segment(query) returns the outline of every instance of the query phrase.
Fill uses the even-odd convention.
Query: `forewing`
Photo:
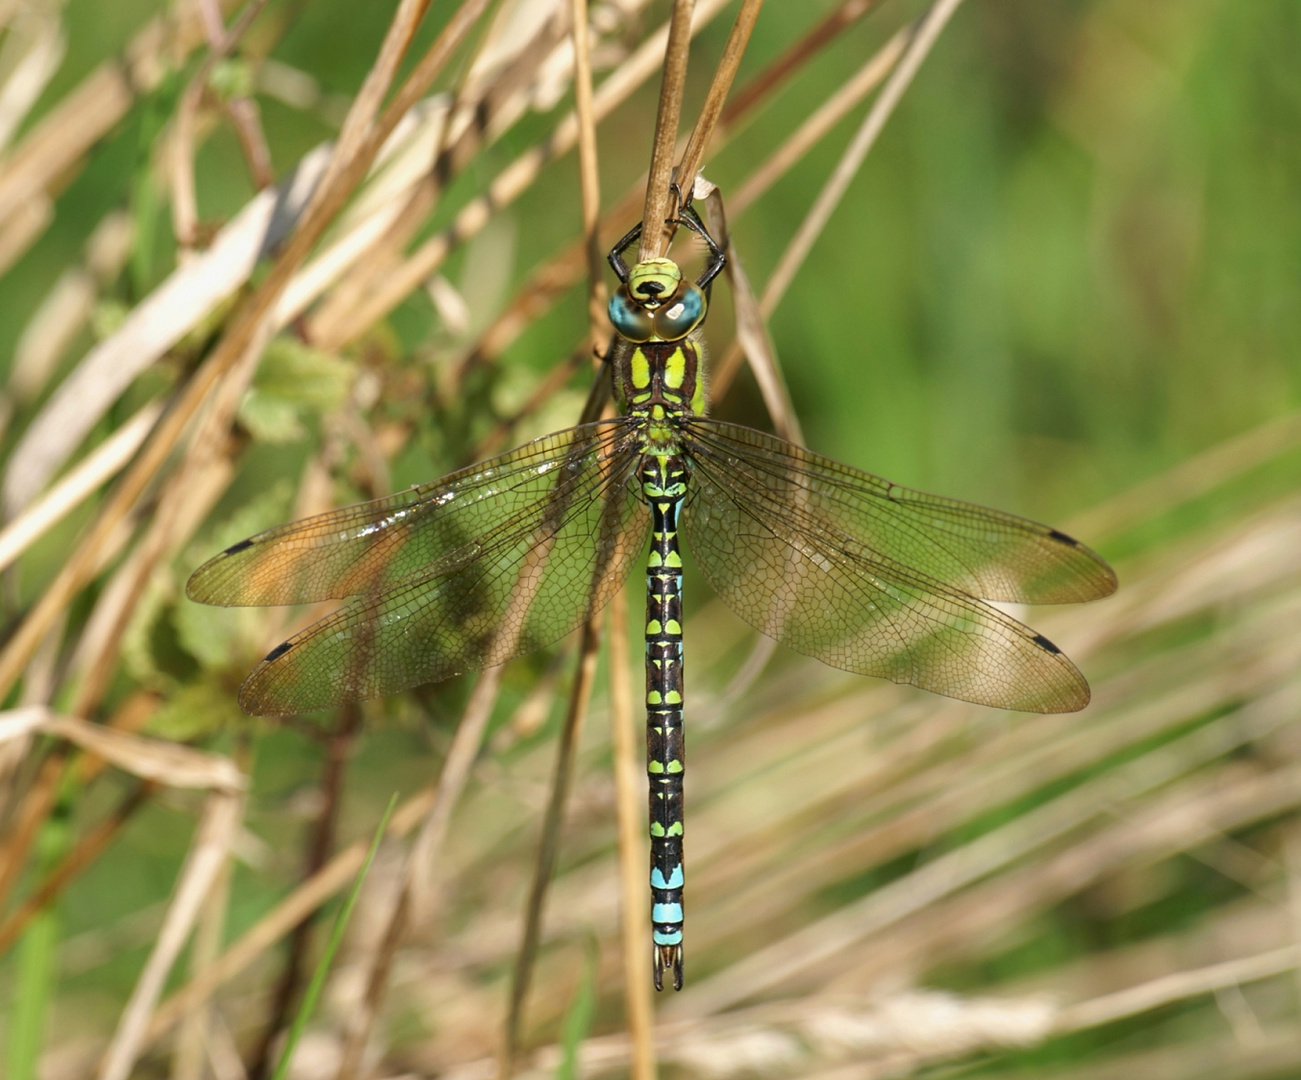
[[[382,593],[409,579],[424,578],[444,567],[445,571],[478,557],[476,544],[499,529],[525,529],[536,517],[536,506],[570,473],[582,473],[598,457],[616,453],[629,437],[625,425],[617,421],[586,425],[546,436],[492,459],[385,498],[328,512],[272,529],[232,546],[200,567],[187,582],[187,595],[198,602],[228,606],[255,606],[305,603]]]
[[[693,419],[684,425],[699,460],[734,464],[758,490],[773,485],[798,494],[809,513],[851,541],[855,552],[870,560],[910,568],[973,597],[1006,602],[1039,603],[1083,602],[1112,594],[1118,584],[1111,568],[1091,550],[1060,531],[1014,515],[909,489],[812,453],[783,440],[751,429],[706,419]]]
[[[608,453],[584,453],[580,464],[568,459],[562,471],[547,470],[531,485],[532,499],[524,502],[519,485],[512,487],[514,508],[508,517],[483,510],[490,529],[462,544],[455,559],[445,558],[426,572],[405,577],[393,588],[365,594],[276,648],[251,674],[240,692],[240,704],[251,713],[271,715],[308,711],[393,692],[495,664],[558,640],[600,609],[619,588],[645,548],[650,516],[636,484],[637,450],[628,444]]]
[[[847,516],[826,513],[823,493],[810,490],[808,469],[778,469],[781,456],[740,457],[735,439],[726,453],[716,451],[717,442],[688,437],[686,445],[693,467],[682,527],[690,550],[716,593],[746,622],[789,647],[841,669],[910,684],[940,694],[990,706],[1036,712],[1077,711],[1089,702],[1089,687],[1074,665],[1046,638],[958,589],[894,561],[874,558],[861,539],[840,526]],[[800,461],[789,447],[783,459]]]

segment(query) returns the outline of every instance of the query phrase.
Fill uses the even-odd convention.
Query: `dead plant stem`
[[[674,230],[665,224],[671,200],[670,184],[691,38],[691,23],[695,0],[674,0],[665,50],[660,94],[645,196],[638,260],[642,261],[665,254]]]
[[[539,945],[546,894],[552,878],[562,832],[564,809],[572,782],[578,742],[589,706],[599,652],[601,618],[599,614],[589,619],[583,628],[578,665],[559,741],[549,800],[542,825],[541,838],[525,913],[523,938],[516,959],[507,1014],[499,1080],[507,1080],[512,1074],[519,1047],[524,1006]]]
[[[644,780],[639,781],[630,656],[627,639],[628,614],[625,588],[616,592],[610,604],[609,664],[611,737],[616,795],[616,819],[621,903],[620,910],[625,1008],[632,1047],[632,1080],[654,1080],[656,1073],[653,1034],[653,1009],[651,996],[650,929],[646,899],[647,857],[643,819],[645,801]]]
[[[744,0],[734,23],[705,100],[677,168],[676,177],[685,195],[690,192],[723,109],[764,0]]]

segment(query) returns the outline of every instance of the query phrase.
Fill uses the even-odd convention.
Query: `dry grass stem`
[[[812,113],[736,191],[729,200],[733,215],[743,213],[815,145],[850,111],[879,85],[896,66],[916,32],[916,27],[909,26],[901,29],[870,57],[861,68]]]
[[[520,1046],[524,1006],[527,998],[541,933],[541,927],[547,891],[551,881],[559,848],[565,807],[572,781],[578,742],[589,706],[601,641],[600,616],[595,616],[583,626],[577,669],[557,747],[555,767],[548,801],[541,828],[541,836],[525,912],[523,937],[516,959],[504,1031],[502,1061],[499,1075],[503,1080],[511,1075]]]
[[[962,0],[938,0],[921,19],[903,54],[851,142],[774,269],[761,296],[760,307],[765,317],[770,315],[796,275],[882,130],[940,34]]]
[[[847,29],[879,5],[880,0],[844,0],[839,5],[737,93],[731,96],[723,112],[721,123],[724,128],[734,125],[745,114],[752,111],[760,99],[771,96],[799,70],[823,49],[838,40]]]
[[[1053,1027],[1060,1032],[1074,1031],[1103,1025],[1175,1002],[1294,971],[1301,966],[1301,946],[1293,945],[1258,955],[1229,961],[1195,970],[1177,972],[1128,989],[1063,1008],[1056,1017]]]
[[[563,252],[530,274],[508,305],[469,348],[458,366],[494,361],[525,328],[550,309],[556,298],[581,279],[585,252],[581,241],[565,248]],[[872,7],[861,0],[851,0],[764,69],[728,103],[713,141],[716,149],[803,64],[813,59],[835,36],[828,31],[840,29]],[[634,183],[601,219],[601,241],[597,250],[610,246],[625,230],[627,223],[643,200],[648,178],[644,176]],[[886,65],[875,81],[842,109],[846,111],[883,78],[890,65]],[[759,170],[768,174],[764,190],[782,174],[762,165]],[[741,187],[757,197],[759,191],[748,181]],[[790,167],[795,158],[784,159],[782,171]],[[882,54],[878,52],[868,64],[877,65]],[[736,197],[731,200],[734,214],[738,213]],[[711,375],[711,390],[715,390],[716,375]],[[822,135],[832,125],[819,125]],[[736,361],[740,359],[740,351],[733,346]]]
[[[579,132],[576,117],[571,113],[562,119],[545,141],[503,168],[486,186],[486,193],[471,200],[455,216],[451,225],[417,247],[352,315],[346,330],[342,329],[324,345],[340,348],[384,317],[440,268],[452,250],[481,231],[497,212],[514,202],[537,178],[545,166],[575,146]],[[595,118],[599,123],[660,67],[669,30],[665,27],[648,36],[633,54],[594,91],[593,102]],[[701,0],[691,24],[691,33],[696,33],[726,6],[727,0]]]
[[[98,1080],[125,1080],[131,1073],[144,1044],[147,1027],[167,975],[184,945],[201,907],[222,867],[242,814],[242,798],[233,794],[214,792],[208,798],[188,857],[178,876],[177,886],[156,943],[119,1021],[117,1029],[97,1072]]]
[[[0,713],[0,741],[35,732],[66,740],[81,749],[141,779],[150,780],[172,787],[235,792],[243,790],[246,780],[229,759],[216,754],[192,749],[169,741],[148,738],[85,721],[75,716],[60,715],[40,706]]]
[[[578,127],[578,151],[584,252],[587,260],[589,321],[591,329],[591,345],[594,361],[603,351],[609,335],[605,310],[604,260],[599,229],[601,202],[595,118],[592,93],[587,0],[570,0],[570,13],[574,54],[573,78],[576,116]]]
[[[484,0],[468,0],[448,24],[381,119],[372,126],[373,117],[424,6],[406,1],[395,15],[376,66],[354,104],[326,170],[287,245],[263,283],[241,307],[211,355],[162,419],[137,459],[105,504],[82,542],[0,654],[0,695],[13,686],[42,636],[91,573],[97,553],[158,471],[213,387],[244,354],[291,277],[371,165],[387,137],[409,107],[398,105],[420,95],[470,30]]]
[[[365,998],[349,1026],[340,1060],[339,1079],[346,1080],[357,1072],[388,988],[389,974],[394,955],[412,925],[427,926],[433,917],[432,882],[449,828],[453,811],[460,801],[481,747],[500,687],[501,666],[483,671],[468,702],[442,769],[437,789],[414,842],[384,933],[366,967],[368,973]]]
[[[125,467],[157,421],[163,407],[157,403],[151,403],[142,408],[55,484],[36,502],[28,506],[0,532],[0,570],[7,567],[51,528],[87,499],[104,483]]]
[[[673,0],[663,62],[661,86],[646,189],[638,261],[660,256],[666,252],[674,231],[666,224],[671,200],[670,186],[691,37],[691,22],[696,0]]]
[[[743,0],[700,112],[677,167],[677,180],[686,192],[694,184],[730,90],[764,0]]]
[[[1071,519],[1070,528],[1079,534],[1100,537],[1113,536],[1208,493],[1267,461],[1280,457],[1301,445],[1301,413],[1294,412],[1278,417],[1235,437],[1216,444],[1175,467],[1130,488],[1120,495]]]
[[[776,432],[784,438],[802,445],[802,432],[770,337],[753,291],[728,228],[721,194],[716,189],[708,195],[709,220],[712,232],[727,252],[728,257],[724,270],[732,293],[736,324],[736,347],[742,350],[749,361]],[[710,392],[714,396],[720,392],[711,381]]]
[[[171,203],[173,231],[183,255],[188,254],[198,242],[198,218],[194,168],[195,138],[199,110],[214,68],[239,43],[268,0],[249,0],[228,32],[222,22],[220,10],[213,4],[203,3],[199,5],[209,46],[207,53],[188,83],[177,107],[170,155],[171,159]]]
[[[644,789],[640,780],[629,651],[624,628],[629,624],[625,588],[617,591],[610,604],[609,667],[609,701],[612,755],[615,785],[618,871],[620,884],[620,930],[625,1008],[631,1046],[633,1080],[654,1080],[656,1073],[652,1034],[653,1012],[651,996],[650,925],[643,892],[647,855],[643,824]]]

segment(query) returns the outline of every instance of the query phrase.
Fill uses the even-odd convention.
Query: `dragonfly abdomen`
[[[662,989],[664,970],[671,970],[675,989],[682,988],[683,892],[683,774],[684,770],[681,566],[677,520],[686,490],[687,471],[681,458],[675,455],[646,455],[641,469],[642,491],[652,511],[652,538],[647,570],[646,672],[647,768],[649,783],[650,871],[654,976],[657,989]]]

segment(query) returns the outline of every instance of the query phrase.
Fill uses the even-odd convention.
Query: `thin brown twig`
[[[663,255],[671,241],[673,230],[666,222],[671,198],[670,186],[691,37],[691,23],[695,0],[674,0],[665,50],[661,86],[646,189],[638,261]]]
[[[20,904],[0,925],[0,955],[4,954],[28,926],[33,918],[41,911],[106,850],[139,808],[145,804],[158,786],[149,780],[137,786],[112,813],[97,823],[79,839],[75,846],[42,881],[25,896]]]
[[[210,48],[187,85],[177,106],[171,152],[172,163],[171,192],[173,231],[181,251],[189,251],[197,242],[198,217],[194,167],[195,131],[200,105],[216,64],[231,52],[266,5],[267,0],[250,0],[229,30],[223,28],[221,12],[213,3],[200,4],[200,9]]]
[[[764,0],[744,0],[733,25],[701,110],[676,170],[676,178],[685,193],[691,189],[723,109]]]
[[[552,878],[561,835],[564,810],[572,782],[578,742],[589,705],[601,640],[600,628],[601,618],[598,613],[584,625],[577,669],[558,745],[550,796],[542,824],[541,837],[525,913],[524,930],[514,969],[498,1077],[503,1080],[511,1076],[518,1053],[524,1007],[540,940],[545,897]]]
[[[385,140],[407,109],[425,90],[469,32],[488,0],[466,0],[437,38],[389,106],[375,122],[380,103],[427,4],[414,0],[402,4],[391,22],[380,55],[354,103],[326,172],[299,220],[299,226],[259,288],[242,304],[207,361],[198,369],[101,508],[80,544],[0,653],[0,697],[9,692],[49,628],[97,568],[102,549],[161,470],[192,419],[230,369],[236,366],[266,327],[268,317],[293,274],[370,167]],[[7,864],[0,868],[0,895],[24,860],[27,848],[52,805],[52,793],[39,786],[30,794],[22,832],[12,838],[6,850]]]
[[[720,123],[724,129],[732,126],[784,83],[804,64],[829,44],[838,39],[843,32],[878,5],[882,0],[845,0],[841,4],[730,99],[724,109]]]
[[[508,305],[456,364],[461,371],[496,359],[531,321],[548,311],[556,299],[580,279],[584,263],[583,243],[581,238],[528,276]],[[829,30],[838,30],[879,1],[873,0],[863,8],[863,0],[850,0],[750,81],[726,106],[715,133],[715,145],[724,140],[788,78],[835,37]],[[643,175],[601,218],[601,233],[610,244],[627,228],[626,223],[644,197],[646,179]],[[754,201],[733,195],[729,202],[734,217]],[[761,193],[782,174],[762,165],[759,172],[769,172]],[[743,184],[740,192],[753,188],[758,172]],[[784,160],[782,172],[794,162]],[[783,145],[783,150],[791,146],[794,137]]]
[[[499,118],[512,112],[526,96],[529,82],[549,56],[558,19],[549,20],[528,47],[521,50],[507,70],[509,77],[503,86],[499,83],[462,87],[446,112],[431,163],[419,181],[405,193],[405,202],[390,224],[370,246],[367,257],[358,260],[352,274],[327,297],[308,322],[308,337],[326,350],[339,347],[346,339],[347,329],[355,322],[355,311],[372,293],[382,289],[394,266],[400,264],[405,247],[437,207],[449,182],[504,130]],[[474,72],[471,64],[467,77]]]
[[[594,111],[592,96],[587,0],[571,0],[570,7],[574,53],[573,85],[578,126],[578,150],[583,234],[588,274],[588,306],[592,354],[597,362],[607,336],[605,306],[604,267],[600,241],[600,186]]]
[[[624,966],[623,981],[628,1028],[632,1046],[632,1080],[654,1080],[656,1072],[651,992],[650,925],[644,899],[647,858],[642,831],[642,808],[645,802],[644,783],[639,787],[638,768],[630,658],[626,633],[628,622],[626,590],[617,590],[610,604],[609,667],[609,700],[613,765],[616,793],[616,816],[621,904],[621,941]]]
[[[904,53],[883,87],[878,97],[791,241],[767,282],[760,299],[760,308],[765,317],[769,317],[811,250],[862,164],[923,62],[962,0],[936,0],[932,7],[921,17]]]
[[[916,32],[916,25],[910,25],[901,29],[811,115],[801,125],[737,190],[729,202],[731,213],[740,214],[757,200],[839,122],[842,117],[878,85],[897,64]],[[743,352],[739,334],[718,359],[711,374],[710,389],[714,401],[720,400],[728,391],[739,369]],[[756,307],[762,320],[772,314],[760,304]]]
[[[393,269],[380,288],[351,314],[348,322],[328,343],[339,348],[379,321],[440,267],[454,248],[480,232],[498,211],[512,203],[533,183],[546,165],[561,156],[575,144],[578,132],[576,119],[572,114],[561,121],[547,138],[515,159],[488,182],[487,189],[459,210],[450,225],[416,248],[403,263]],[[649,36],[616,73],[605,80],[593,95],[594,112],[598,122],[608,116],[638,85],[657,70],[663,53],[661,39],[667,39],[667,26]],[[724,7],[726,0],[702,0],[691,30],[697,32]]]
[[[349,757],[361,724],[361,709],[355,702],[340,708],[335,730],[326,738],[326,752],[320,777],[321,807],[309,836],[301,880],[309,880],[327,864],[335,841],[343,791],[343,782]],[[291,935],[288,957],[273,995],[270,1013],[250,1062],[248,1074],[252,1080],[265,1076],[273,1061],[272,1054],[276,1038],[288,1021],[297,999],[311,944],[315,920],[308,918],[299,923]]]
[[[367,1044],[386,997],[392,963],[411,926],[429,922],[431,915],[430,882],[450,824],[451,816],[467,784],[498,695],[502,666],[496,666],[482,672],[466,705],[439,778],[438,785],[405,866],[403,877],[381,938],[368,965],[365,994],[348,1027],[340,1054],[337,1080],[349,1080],[359,1074]]]
[[[402,113],[392,105],[373,128],[368,128],[380,88],[372,87],[372,92],[353,106],[356,117],[344,132],[366,125],[370,135],[359,145],[360,136],[341,137],[338,148],[297,229],[264,282],[244,304],[207,362],[196,372],[177,403],[166,413],[138,458],[103,507],[87,535],[0,655],[0,695],[11,689],[44,631],[87,579],[100,548],[162,466],[191,419],[227,369],[237,361],[294,272],[368,168]],[[397,98],[412,101],[424,90],[469,31],[487,0],[467,0],[404,86]],[[389,38],[407,41],[416,28],[406,22],[414,15],[405,3],[390,26]],[[400,57],[386,46],[389,79]]]
[[[204,1005],[221,986],[236,977],[304,919],[348,886],[364,863],[368,845],[366,841],[357,841],[339,853],[315,876],[302,884],[235,941],[215,962],[166,1000],[155,1013],[146,1032],[146,1046],[162,1037],[184,1017]],[[387,836],[397,838],[410,832],[426,819],[435,800],[437,788],[432,785],[414,795],[396,811],[390,820]]]

